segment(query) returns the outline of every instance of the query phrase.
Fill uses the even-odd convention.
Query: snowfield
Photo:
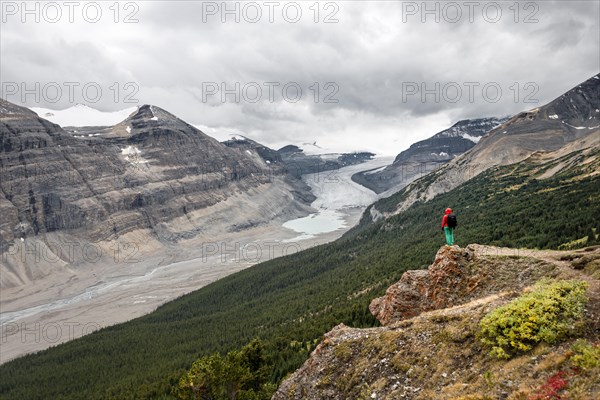
[[[82,104],[78,104],[69,108],[62,110],[54,110],[37,107],[29,108],[39,116],[63,127],[70,126],[80,127],[85,126],[112,126],[121,122],[134,112],[137,111],[137,107],[131,107],[123,110],[112,112],[104,112],[87,106]]]
[[[137,165],[147,163],[149,162],[141,157],[141,150],[139,150],[137,146],[132,146],[130,145],[123,149],[121,149],[121,154],[125,156],[125,159],[133,165]]]

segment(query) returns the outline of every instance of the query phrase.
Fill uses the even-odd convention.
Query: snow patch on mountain
[[[158,120],[158,117],[156,115],[152,106],[150,106],[150,110],[153,116],[151,119],[151,120],[156,121]]]
[[[387,165],[370,171],[365,172],[365,175],[369,175],[377,173],[383,171],[387,166]]]
[[[125,156],[125,160],[129,162],[133,165],[136,165],[148,163],[148,160],[143,159],[141,156],[141,150],[139,150],[137,146],[132,146],[130,145],[125,148],[121,150],[121,154]]]
[[[596,126],[589,127],[581,126],[574,126],[570,124],[563,121],[561,122],[568,126],[577,130],[582,130],[587,129],[591,130],[596,129],[600,127],[600,125]]]
[[[462,137],[475,143],[478,143],[481,138],[482,137],[472,136],[468,134],[464,133],[462,136]]]

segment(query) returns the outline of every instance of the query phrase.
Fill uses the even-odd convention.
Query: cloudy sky
[[[80,102],[107,112],[147,103],[158,105],[219,139],[231,134],[243,134],[275,148],[290,143],[316,142],[325,149],[342,151],[367,150],[391,156],[463,118],[507,115],[544,104],[600,71],[600,1],[416,2],[385,1],[229,2],[176,1],[84,2],[27,2],[3,0],[0,39],[0,73],[3,98],[22,105],[62,109]]]

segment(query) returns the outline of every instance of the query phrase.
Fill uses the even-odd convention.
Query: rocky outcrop
[[[465,249],[458,246],[444,246],[439,249],[432,264],[425,270],[410,270],[404,273],[400,280],[388,288],[384,296],[374,299],[369,306],[371,313],[384,325],[389,325],[418,315],[424,312],[456,306],[480,297],[516,288],[521,289],[542,276],[552,276],[556,273],[552,267],[538,260],[516,257],[502,257],[498,259],[491,248],[471,243]]]
[[[569,360],[573,338],[566,343],[546,345],[532,353],[519,354],[509,361],[502,361],[490,356],[478,337],[480,320],[492,310],[506,303],[541,278],[550,276],[559,279],[574,279],[572,266],[562,267],[563,261],[599,252],[592,248],[569,255],[564,252],[534,251],[521,252],[511,249],[469,245],[466,250],[456,247],[442,247],[428,271],[410,271],[381,298],[374,301],[375,309],[390,321],[388,326],[366,329],[353,328],[340,324],[324,335],[323,339],[303,365],[283,381],[272,400],[296,400],[399,399],[430,400],[546,398],[548,383],[552,378],[571,370]],[[600,387],[596,370],[568,375],[569,387],[583,399],[594,398]],[[577,334],[591,343],[598,342],[598,307],[591,306],[586,309],[587,328]],[[590,306],[598,301],[598,282],[578,273],[578,277],[590,282]],[[430,305],[421,305],[416,301],[433,301]],[[409,307],[418,307],[413,313]]]
[[[462,249],[458,246],[444,246],[437,252],[434,263],[426,270],[411,270],[404,273],[401,280],[387,289],[385,296],[373,300],[369,308],[373,315],[384,325],[415,316],[425,311],[449,307],[458,304],[465,299],[465,295],[477,286],[480,275],[469,276],[465,264],[473,259],[475,253],[470,249]]]

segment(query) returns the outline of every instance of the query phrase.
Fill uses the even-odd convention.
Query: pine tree
[[[587,245],[590,245],[596,243],[596,237],[592,227],[590,226],[587,232]]]

